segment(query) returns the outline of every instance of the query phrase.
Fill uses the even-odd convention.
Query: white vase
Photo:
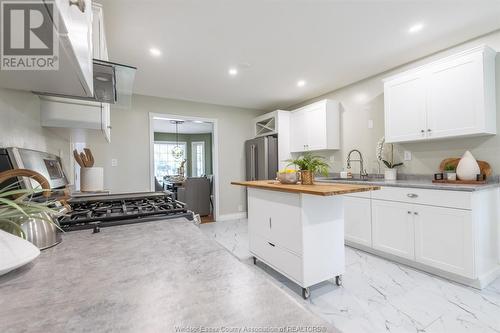
[[[476,160],[470,151],[466,151],[459,162],[456,171],[458,179],[463,180],[476,180],[476,176],[480,173],[480,168]]]
[[[385,180],[396,180],[397,178],[397,169],[395,168],[391,168],[393,169],[386,169],[384,173],[384,176]]]

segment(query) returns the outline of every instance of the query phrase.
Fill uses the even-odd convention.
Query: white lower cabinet
[[[473,236],[474,232],[472,222],[471,212],[467,210],[452,209],[448,208],[425,206],[415,207],[415,260],[420,263],[467,277],[474,278],[474,249]]]
[[[379,250],[401,257],[409,259],[414,259],[414,231],[412,205],[404,203],[383,201],[379,200],[372,200],[372,217],[373,239],[373,248]]]
[[[344,199],[344,210],[345,232],[345,240],[348,242],[352,242],[362,244],[368,246],[372,246],[372,232],[371,209],[371,202],[370,198],[354,197],[346,196]]]
[[[500,275],[500,235],[497,224],[500,219],[500,212],[497,206],[500,199],[500,192],[498,188],[487,189],[473,192],[389,187],[384,187],[380,190],[372,192],[369,198],[344,197],[345,237],[347,244],[424,270],[480,289]]]

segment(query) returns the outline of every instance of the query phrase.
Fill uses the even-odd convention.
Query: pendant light
[[[174,120],[170,122],[176,125],[176,145],[172,150],[172,155],[174,158],[174,159],[178,160],[184,157],[184,150],[179,146],[178,131],[178,125],[183,123],[183,121],[175,120]]]

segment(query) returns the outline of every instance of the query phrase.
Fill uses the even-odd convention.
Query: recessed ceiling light
[[[237,69],[233,67],[234,68],[230,68],[228,71],[229,75],[234,76],[236,76],[238,74],[238,70]]]
[[[415,33],[416,33],[422,30],[424,26],[422,23],[419,23],[415,24],[408,29],[408,32],[412,34]]]
[[[156,57],[160,56],[162,52],[159,49],[155,48],[150,48],[149,50],[151,54],[152,55]]]
[[[297,86],[300,87],[304,87],[306,85],[306,81],[302,80],[298,80],[300,81],[297,81]]]
[[[205,123],[203,121],[195,120],[194,119],[193,123],[197,123],[200,124]]]

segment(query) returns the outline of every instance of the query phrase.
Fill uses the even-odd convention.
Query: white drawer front
[[[293,279],[297,282],[302,283],[303,279],[302,268],[302,258],[273,243],[269,242],[263,238],[256,235],[250,235],[250,251],[254,253],[268,264],[272,266],[281,273]]]
[[[382,200],[394,201],[417,204],[429,205],[462,209],[471,209],[471,193],[467,192],[443,190],[435,190],[411,188],[388,187],[384,187],[379,190],[372,192],[372,198]]]

